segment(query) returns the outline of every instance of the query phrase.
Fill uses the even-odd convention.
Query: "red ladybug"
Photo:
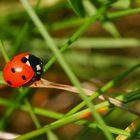
[[[3,76],[5,81],[9,86],[14,87],[19,87],[33,80],[40,79],[41,75],[43,71],[43,67],[41,59],[40,59],[37,57],[31,54],[25,53],[21,53],[23,54],[20,54],[14,57],[11,61],[6,64],[3,70]]]

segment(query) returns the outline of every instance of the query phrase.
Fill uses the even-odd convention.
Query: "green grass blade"
[[[41,125],[39,121],[36,116],[32,106],[31,105],[27,99],[25,99],[25,105],[27,105],[29,110],[30,115],[36,127],[37,128],[41,128]]]
[[[9,58],[4,45],[4,43],[1,39],[0,46],[0,48],[3,56],[6,62],[10,61],[9,60]]]
[[[18,51],[20,47],[21,42],[25,39],[22,39],[26,37],[25,36],[27,37],[28,33],[27,31],[29,30],[30,25],[30,21],[28,20],[23,26],[19,32],[17,37],[13,46],[12,53],[11,57],[12,56],[14,56]],[[35,11],[36,10],[38,9],[40,4],[42,0],[37,0],[35,7]]]
[[[84,17],[85,15],[85,11],[83,5],[82,0],[75,0],[77,1],[73,0],[69,0],[69,2],[71,6],[75,12],[76,14],[77,12],[77,15],[81,16],[79,17]]]
[[[104,18],[106,17],[103,17],[103,20],[101,20],[102,27],[109,33],[113,36],[116,37],[120,37],[120,36],[119,32],[115,26],[112,22],[105,19]],[[97,9],[93,4],[92,6],[92,2],[88,0],[84,1],[84,6],[87,8],[85,8],[87,12],[90,16],[94,15],[97,11]],[[105,16],[104,14],[103,16]]]
[[[29,26],[28,22],[26,23],[25,24],[20,31],[18,37],[16,39],[15,44],[14,42],[11,56],[13,56],[17,53],[21,43],[22,42],[24,37],[26,37],[24,36],[28,34],[27,33]]]
[[[21,87],[20,90],[20,94],[17,95],[15,99],[13,99],[13,103],[14,102],[11,106],[7,107],[7,108],[4,114],[0,120],[0,129],[3,129],[1,130],[5,129],[6,126],[9,118],[15,109],[20,105],[21,101],[26,94],[27,94],[29,90],[27,89],[21,91]]]
[[[113,140],[113,138],[111,134],[108,130],[105,123],[99,114],[97,113],[95,108],[92,103],[84,93],[77,78],[76,77],[73,72],[72,72],[67,64],[59,51],[56,46],[53,40],[47,31],[42,23],[34,12],[32,8],[30,6],[26,0],[21,0],[21,1],[31,18],[38,29],[43,37],[46,43],[50,48],[56,56],[60,64],[70,79],[73,84],[77,87],[80,92],[80,94],[81,98],[85,101],[87,105],[91,110],[92,114],[100,125],[101,125],[103,129],[102,130],[106,136],[109,140]],[[101,14],[101,11],[102,11],[103,13],[106,8],[104,6],[101,10],[99,14]]]
[[[47,132],[48,140],[59,140],[59,138],[52,132],[48,130]]]
[[[137,8],[132,9],[130,8],[126,10],[123,10],[118,12],[114,12],[107,14],[107,18],[115,19],[116,18],[129,15],[134,14],[140,13],[140,8],[139,7]]]
[[[135,65],[119,75],[115,78],[107,83],[96,92],[90,97],[91,100],[94,99],[101,94],[105,92],[109,89],[114,86],[120,81],[122,80],[131,73],[135,70],[139,68],[140,67],[140,63],[139,63]],[[66,115],[68,115],[72,114],[76,112],[85,106],[85,102],[82,102],[79,104],[67,113]]]
[[[96,21],[98,20],[99,16],[100,15],[96,15],[91,17],[85,21],[85,25],[84,23],[83,26],[80,27],[70,38],[61,48],[60,51],[61,52],[65,51],[71,44],[79,38],[86,29],[88,29],[88,27]],[[133,9],[129,9],[116,12],[110,13],[107,14],[107,18],[110,19],[117,18],[123,16],[131,15],[132,14],[136,14],[140,12],[140,8],[137,8]],[[56,60],[56,58],[54,55],[44,67],[44,71],[47,71],[50,67]]]

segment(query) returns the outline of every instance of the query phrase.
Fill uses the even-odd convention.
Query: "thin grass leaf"
[[[65,44],[61,47],[60,52],[64,52],[69,46],[79,38],[86,29],[88,29],[88,27],[96,21],[97,21],[100,16],[100,10],[98,14],[97,12],[97,15],[91,17],[85,21],[85,25],[84,23],[83,26],[80,27],[69,39],[66,43],[63,43]],[[136,8],[134,9],[130,9],[123,11],[125,10],[121,11],[107,14],[107,18],[113,19],[116,18],[123,16],[125,16],[138,13],[140,12],[140,8]],[[48,70],[56,60],[56,56],[53,56],[44,67],[44,72]]]
[[[25,99],[25,105],[27,105],[28,106],[30,115],[36,127],[37,128],[41,128],[41,125],[39,121],[34,112],[33,108],[30,104],[28,100],[29,99]]]
[[[140,62],[139,58],[134,58],[136,57],[129,58],[126,56],[120,56],[110,55],[109,57],[109,55],[94,53],[90,53],[90,55],[88,55],[88,53],[73,51],[72,51],[65,53],[64,56],[68,63],[72,65],[70,66],[73,66],[73,70],[75,70],[75,73],[78,73],[78,71],[76,71],[76,66],[78,66],[82,68],[84,66],[86,66],[90,64],[90,67],[94,67],[100,69],[106,68],[114,66],[118,66],[128,68]],[[89,73],[90,73],[90,72],[88,69]],[[92,69],[91,71],[92,74]]]
[[[125,0],[121,1],[123,0],[118,0],[117,2],[112,5],[113,6],[119,8],[129,8],[131,3],[131,0]]]
[[[13,45],[12,53],[11,56],[14,56],[18,51],[20,47],[21,42],[22,42],[24,37],[25,37],[26,34],[27,36],[28,27],[29,29],[29,25],[30,24],[26,23],[25,24],[20,31],[17,38],[16,39],[14,44]]]
[[[9,60],[9,58],[4,45],[4,43],[1,39],[0,46],[0,48],[3,56],[6,62],[10,61]]]
[[[75,13],[81,17],[84,17],[85,16],[85,12],[82,2],[82,0],[68,0],[70,4],[75,12]]]
[[[96,109],[98,109],[102,107],[108,106],[109,105],[107,101],[106,101],[102,103],[101,103],[97,105],[96,104]],[[128,99],[128,94],[122,94],[120,95],[116,98],[124,100],[125,98],[125,101],[127,97]],[[78,112],[81,113],[79,112],[83,113],[79,116],[81,118],[82,115],[89,112],[90,110],[89,109],[85,109],[85,110]],[[136,94],[140,96],[140,95],[137,91],[135,94],[135,92],[131,92],[130,94],[129,92],[129,96],[131,94],[132,97],[134,93],[135,95]],[[123,131],[125,132],[120,132],[120,134],[127,136],[129,136],[129,134],[127,135],[126,133],[128,132]],[[6,104],[7,106],[7,102],[6,99],[1,99],[4,101],[0,102],[0,103],[4,103],[6,100]],[[114,131],[116,131],[113,133],[117,133],[115,134],[119,133],[119,130],[116,130],[114,127]],[[81,124],[81,121],[76,122],[79,124]],[[95,123],[94,125],[91,126],[95,128]],[[33,133],[34,136],[36,133]],[[73,114],[71,117],[73,118]],[[8,104],[10,105],[9,102]],[[53,128],[55,127],[54,125]],[[111,129],[113,128],[108,128]],[[98,127],[100,127],[99,125]],[[120,131],[122,131],[121,129]],[[139,91],[140,93],[140,90]]]
[[[82,116],[79,116],[79,118],[78,117],[77,115],[77,117],[73,116],[75,114],[73,114],[69,116],[65,116],[62,114],[62,115],[63,118],[64,117],[64,119],[62,118],[62,123],[61,121],[61,117],[59,118],[60,119],[57,123],[57,121],[49,125],[46,125],[46,131],[50,131],[48,129],[52,127],[52,129],[54,129],[70,122],[76,122],[78,124],[76,120],[80,120],[79,119]],[[109,87],[116,84],[120,79],[120,77],[119,77],[114,80],[111,80],[114,82],[112,82],[106,87],[104,87],[98,91],[96,91],[100,94],[96,94],[95,92],[95,96],[92,97],[91,100],[96,98],[97,97],[102,93],[108,89],[108,87]],[[125,103],[127,103],[127,101],[130,101],[139,99],[139,93],[137,90],[137,94],[134,90],[135,93],[133,97],[129,96],[129,100],[127,100],[127,98]],[[68,47],[79,37],[78,34],[73,38],[70,38],[74,40],[68,40],[67,43],[67,47]],[[102,19],[103,15],[102,13],[98,15],[100,16],[98,18],[98,16],[93,20],[97,21],[100,21]],[[46,116],[46,111],[44,110],[38,110],[38,113],[43,114],[43,112]],[[93,128],[97,128],[102,129],[102,126],[97,124],[96,126],[95,124]],[[134,134],[130,135],[133,137],[132,138],[136,137],[136,135],[138,130],[137,128],[135,132],[134,130]],[[106,106],[110,107],[110,103],[112,102],[111,100],[109,104],[109,102],[107,102],[103,105]],[[127,15],[131,14],[128,12],[130,10],[125,9],[127,12],[125,13],[126,15],[129,14]],[[50,68],[50,67],[55,60],[54,58],[54,61],[51,61],[51,62],[48,68]],[[85,115],[83,114],[86,113],[87,109],[86,111],[84,110],[81,114],[81,115]],[[109,131],[112,132],[110,128],[106,125],[106,129],[107,127]],[[30,111],[30,110],[27,105],[27,108],[24,110]],[[41,132],[42,134],[42,131],[37,131],[38,133],[39,136]],[[130,12],[133,13],[135,11],[135,13],[139,12],[135,10],[133,11]],[[8,104],[8,103],[7,101],[7,105],[13,106],[12,104]],[[101,105],[99,104],[96,106],[95,104],[95,110],[97,106],[99,106]],[[75,120],[71,120],[74,118],[69,118],[71,117],[75,117]],[[118,16],[122,16],[123,14],[118,14]],[[60,114],[56,114],[55,118],[57,118],[57,115],[60,116],[58,115]],[[19,105],[16,105],[17,107],[22,104],[19,103]],[[23,90],[20,90],[21,93],[23,93]],[[79,32],[79,34],[80,36],[82,32]],[[15,98],[16,100],[18,96],[15,96]],[[53,113],[49,116],[52,116],[53,118]],[[67,117],[69,117],[66,120],[65,119],[65,117]],[[117,134],[117,130],[114,131],[116,131],[115,133]],[[128,76],[128,74],[124,75],[127,76]],[[34,108],[31,109],[34,111]],[[88,111],[91,111],[89,108]],[[123,101],[125,100],[123,97]],[[128,133],[130,134],[130,132],[126,132]],[[79,114],[81,113],[80,112],[78,112]],[[118,104],[115,105],[118,106]],[[122,134],[122,132],[119,133]],[[87,25],[89,26],[88,23]],[[129,64],[131,65],[130,62]],[[45,69],[44,72],[46,71]],[[21,101],[23,100],[18,100]],[[45,128],[44,131],[45,133]],[[34,133],[29,133],[32,134]],[[29,135],[27,136],[26,139]],[[104,1],[106,0],[102,0]],[[83,29],[82,31],[84,31]],[[124,105],[123,107],[125,107]],[[128,111],[130,111],[129,109]],[[139,61],[138,62],[139,64]],[[119,104],[120,106],[120,103]],[[61,113],[60,115],[61,116]],[[5,124],[6,126],[6,123]],[[125,134],[125,131],[124,132]]]
[[[82,49],[80,48],[87,49],[85,48],[89,49],[87,48],[91,49],[90,48],[100,49],[119,48],[127,48],[140,47],[140,39],[138,38],[81,38],[79,39],[73,44],[74,48],[78,48]],[[55,39],[56,43],[60,46],[63,41],[64,43],[66,39],[60,38],[62,39]]]
[[[59,140],[59,138],[53,133],[51,131],[47,131],[48,140]]]
[[[74,93],[78,93],[79,95],[79,90],[75,87],[68,85],[60,84],[52,82],[49,81],[44,79],[40,79],[39,81],[35,81],[34,83],[30,85],[30,87],[35,88],[50,88],[61,89],[67,91],[73,92]],[[140,112],[136,111],[130,107],[129,107],[120,101],[116,99],[111,97],[107,97],[102,95],[101,94],[98,98],[102,100],[106,100],[113,105],[114,105],[120,108],[130,112],[136,115],[140,116]],[[95,93],[91,90],[83,88],[83,90],[85,93],[85,95],[90,96]]]
[[[108,128],[112,133],[116,134],[120,134],[124,136],[128,136],[129,138],[130,134],[130,133],[126,131],[125,131],[122,129],[114,127],[108,126]],[[99,126],[95,123],[90,122],[87,120],[80,120],[76,123],[79,124],[80,124],[94,129],[98,127],[101,127]]]
[[[83,19],[78,18],[76,19],[72,17],[72,18],[67,19],[63,20],[60,22],[60,21],[53,23],[52,22],[51,29],[54,30],[58,30],[62,29],[76,26],[84,24],[83,25],[84,27],[86,23],[87,24],[90,20],[87,19],[92,19],[93,17],[93,16],[89,18],[81,18]],[[140,8],[138,7],[139,8],[130,9],[130,8],[126,10],[122,10],[120,11],[109,13],[107,12],[106,14],[107,20],[111,21],[113,19],[120,18],[118,17],[130,15],[132,14],[136,14],[140,12]],[[96,19],[100,21],[102,19],[98,19],[98,18]],[[72,35],[74,36],[76,33],[76,32]],[[93,20],[92,24],[94,22]],[[80,29],[81,31],[81,26]],[[83,31],[84,32],[86,29]]]
[[[108,32],[113,36],[116,37],[120,37],[119,31],[117,29],[113,23],[106,19],[105,20],[103,16],[103,20],[101,20],[101,23],[104,29]],[[91,17],[93,15],[97,12],[97,8],[93,5],[92,4],[89,0],[85,0],[87,1],[84,1],[84,6],[87,8],[85,8],[88,13]]]
[[[105,31],[108,31],[112,36],[116,37],[120,37],[120,34],[116,27],[112,22],[108,21],[104,21],[102,24],[103,28],[107,30]]]
[[[128,103],[132,101],[140,99],[140,88],[137,89],[126,94],[127,93],[123,93],[119,95],[116,97],[114,98],[124,103]],[[52,118],[57,119],[61,119],[65,115],[57,112],[55,112],[44,109],[36,107],[34,107],[33,110],[36,114]],[[107,101],[105,101],[96,105],[95,106],[97,110],[102,108],[106,108],[110,106],[110,103]],[[11,99],[11,101],[7,99],[1,98],[0,99],[0,105],[9,106],[11,106],[13,103]],[[28,106],[24,104],[20,106],[20,109],[24,111],[29,112],[30,110]]]
[[[106,15],[107,17],[108,18],[115,19],[115,18],[129,15],[134,14],[140,13],[140,8],[139,7],[137,8],[133,8],[135,9],[128,8],[127,10],[123,10],[118,12],[114,12]]]
[[[10,140],[20,136],[21,135],[17,134],[6,132],[0,131],[0,139],[5,140]]]
[[[84,23],[86,23],[84,22],[88,19],[86,18],[81,18],[83,19],[79,18],[72,17],[72,18],[67,19],[60,21],[62,22],[58,21],[57,23],[57,20],[54,24],[53,22],[50,28],[52,29],[50,30],[59,30],[71,27],[82,25]]]
[[[132,124],[131,122],[131,125],[129,127],[131,134],[131,136],[127,139],[129,140],[133,140],[138,137],[136,136],[139,134],[140,130],[140,120],[138,117],[135,121],[134,120]],[[128,128],[128,127],[127,126],[127,128]]]
[[[94,6],[90,0],[85,0],[87,1],[83,1],[83,4],[86,11],[89,16],[92,16],[96,14],[97,10],[95,6]]]
[[[29,91],[29,90],[28,88],[24,88],[20,87],[18,90],[18,91],[20,94],[15,93],[14,95],[15,95],[13,100],[14,104],[13,104],[7,108],[4,114],[0,120],[0,127],[3,131],[5,129],[8,122],[9,118],[15,109],[18,108],[21,103],[21,102],[26,95]],[[4,44],[3,46],[1,45],[0,44],[0,48],[4,57],[7,63],[9,60],[8,53],[6,51],[4,47]],[[37,3],[37,7],[38,5],[38,4],[42,1],[38,0]]]
[[[6,84],[3,78],[3,75],[1,70],[0,72],[0,84]]]
[[[63,57],[57,48],[53,40],[47,31],[42,23],[33,10],[30,6],[28,2],[25,0],[21,0],[22,3],[26,9],[28,13],[32,19],[34,23],[37,27],[44,39],[46,43],[46,46],[47,44],[56,56],[60,64],[65,71],[68,76],[73,84],[77,87],[80,92],[79,93],[82,99],[86,102],[87,106],[91,109],[92,113],[92,114],[100,125],[101,125],[103,129],[102,130],[107,138],[110,140],[113,140],[112,134],[110,133],[106,127],[106,125],[102,118],[101,117],[96,111],[91,101],[85,96],[83,91],[79,82],[79,81],[74,74],[70,69],[70,68],[65,61]],[[99,14],[100,14],[106,10],[106,6],[101,8]]]
[[[42,127],[35,113],[33,108],[29,102],[28,99],[25,99],[25,106],[26,104],[29,110],[29,113],[32,119],[32,120],[34,123],[36,127],[37,129],[38,127],[38,129]],[[56,137],[54,133],[49,130],[46,132],[46,139],[48,134],[49,135],[54,136],[51,138]]]
[[[127,136],[118,135],[115,140],[133,140],[137,137],[136,136],[140,129],[140,119],[138,118],[134,120],[125,130],[131,134],[129,137]]]
[[[28,20],[23,26],[19,32],[14,44],[13,43],[12,55],[10,56],[14,56],[18,51],[20,47],[21,42],[25,39],[22,39],[26,37],[25,36],[27,37],[28,33],[27,30],[28,32],[30,25],[30,21]],[[38,9],[40,4],[42,0],[37,0],[36,4],[34,9],[37,10]]]
[[[97,97],[101,94],[105,92],[109,89],[114,86],[120,81],[126,77],[135,70],[139,68],[140,67],[140,63],[137,64],[130,68],[126,71],[122,73],[112,80],[106,83],[105,85],[98,89],[99,90],[95,92],[90,98],[91,100],[96,98]],[[68,112],[66,115],[70,115],[76,112],[85,106],[85,102],[82,102]]]
[[[24,139],[22,140],[26,139],[30,138],[30,137],[39,135],[45,132],[45,130],[46,132],[48,128],[51,129],[55,129],[57,127],[61,126],[63,123],[63,125],[67,123],[71,123],[69,122],[79,119],[77,118],[81,118],[82,115],[89,112],[91,110],[88,109],[84,109],[86,110],[81,111],[70,116],[68,116],[57,121],[52,123],[52,124],[45,126],[45,127],[38,130],[35,130],[27,134],[22,136],[21,138],[20,136],[21,140]],[[96,108],[98,106],[98,107],[105,106],[107,102],[103,102],[105,103],[101,103],[99,106],[97,105]],[[125,132],[121,132],[121,134],[125,133],[124,135],[130,136],[128,135],[130,134],[126,134]],[[97,127],[102,127],[100,125]]]
[[[15,100],[14,98],[15,104],[13,104],[9,107],[7,108],[4,114],[0,120],[0,127],[2,130],[5,129],[8,119],[15,109],[15,107],[16,109],[19,104],[21,100],[28,92],[28,90],[22,90],[22,88],[20,88],[19,91],[21,94],[17,95],[17,97]],[[9,61],[9,57],[3,45],[3,41],[1,46],[0,44],[0,48],[4,57],[6,62],[7,62]],[[3,84],[3,79],[2,82]]]
[[[23,98],[23,96],[24,98],[27,93],[28,93],[29,89],[27,89],[27,88],[23,90],[21,87],[19,90],[20,94],[17,94],[16,92],[16,96],[13,100],[14,104],[13,102],[12,105],[6,108],[5,112],[0,120],[0,129],[3,130],[5,129],[8,122],[9,118],[15,109],[18,108]]]

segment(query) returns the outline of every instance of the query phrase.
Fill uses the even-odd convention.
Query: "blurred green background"
[[[140,13],[139,13],[110,20],[105,19],[101,22],[97,21],[84,32],[79,39],[72,44],[63,54],[66,60],[76,75],[87,88],[90,87],[96,89],[102,86],[102,85],[130,67],[140,62]],[[40,57],[43,61],[45,65],[53,54],[50,49],[45,46],[46,45],[39,32],[30,19],[21,4],[18,0],[0,0],[0,39],[4,42],[9,58],[19,53],[28,52]],[[86,11],[85,17],[78,16],[73,10],[69,2],[65,0],[40,0],[38,6],[35,6],[38,1],[30,0],[31,5],[34,7],[39,17],[54,39],[58,47],[62,46],[74,32],[84,24],[88,17],[95,13],[99,6],[94,5],[88,0],[83,4]],[[41,107],[60,112],[65,113],[82,100],[79,97],[70,93],[65,94],[64,92],[56,90],[36,89],[38,90],[31,90],[30,98],[33,106]],[[60,139],[65,140],[90,140],[92,139],[103,140],[104,136],[100,131],[91,129],[84,126],[74,124],[70,124],[60,128],[55,132]],[[21,134],[30,131],[35,128],[33,123],[28,113],[17,110],[10,117],[6,130],[14,133]],[[111,89],[111,94],[107,93],[108,95],[113,97],[119,94],[133,90],[139,86],[140,82],[140,73],[138,69],[130,76],[129,76],[115,87]],[[109,115],[105,116],[105,120],[112,126],[121,128],[125,128],[136,116],[118,109],[114,109]],[[69,84],[71,83],[56,60],[54,65],[43,75],[43,77],[53,82]],[[109,10],[110,13],[121,10],[127,10],[127,8],[135,8],[140,7],[140,1],[135,1],[125,0],[123,1],[119,0],[113,4]],[[1,97],[10,99],[12,97],[14,90],[5,86],[1,85]],[[42,125],[54,121],[54,120],[46,117],[38,116],[39,119]],[[0,54],[0,66],[1,72],[4,66],[5,62],[1,52]],[[135,110],[139,110],[139,102],[136,101],[130,104]],[[0,114],[2,115],[5,108],[1,105]]]

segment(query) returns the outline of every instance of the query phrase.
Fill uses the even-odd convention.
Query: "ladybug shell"
[[[5,81],[9,86],[14,87],[19,87],[25,84],[30,81],[33,77],[34,75],[34,71],[31,66],[27,64],[22,62],[21,60],[24,56],[25,57],[30,55],[28,53],[25,53],[18,55],[14,57],[11,61],[6,64],[3,71],[3,76]]]

